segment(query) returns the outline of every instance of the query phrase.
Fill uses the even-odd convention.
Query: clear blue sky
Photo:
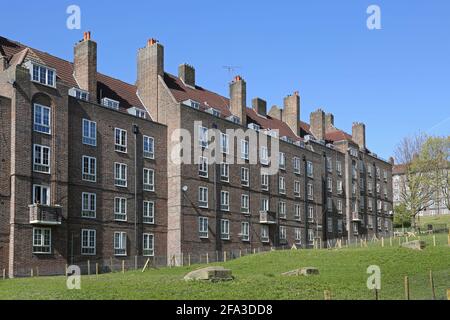
[[[8,12],[20,12],[20,20],[17,14],[2,15],[0,34],[72,61],[74,43],[82,38],[82,31],[90,30],[99,45],[98,60],[100,71],[133,84],[136,78],[136,51],[151,37],[157,38],[166,48],[166,71],[176,74],[178,64],[186,62],[196,66],[198,84],[224,95],[228,95],[229,72],[223,69],[224,65],[241,66],[238,71],[248,82],[248,99],[259,96],[267,100],[269,106],[276,104],[281,105],[284,96],[298,90],[302,96],[301,119],[308,122],[310,112],[320,107],[335,114],[335,125],[350,132],[353,120],[366,122],[368,146],[382,157],[389,157],[398,141],[404,136],[419,131],[442,135],[450,133],[450,1],[446,0],[382,0],[249,1],[235,0],[217,1],[82,1],[59,1],[7,2]],[[66,26],[66,7],[71,4],[80,5],[82,12],[82,30],[68,30]],[[382,14],[382,30],[369,31],[366,26],[366,9],[371,4],[380,5]]]

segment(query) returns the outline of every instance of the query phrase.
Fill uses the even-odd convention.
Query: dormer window
[[[76,88],[71,88],[69,91],[69,95],[77,99],[82,100],[89,101],[89,93],[86,91]]]
[[[128,113],[137,117],[140,118],[146,119],[146,114],[145,110],[135,107],[133,107],[128,109]]]
[[[52,87],[56,87],[56,70],[51,68],[46,67],[29,61],[29,62],[24,65],[30,70],[31,78],[32,81],[35,82]]]
[[[241,122],[240,118],[236,116],[233,115],[229,117],[226,119],[236,124],[240,124]]]
[[[250,123],[249,125],[248,123],[248,128],[256,131],[258,131],[262,128],[260,126],[254,123]]]
[[[200,103],[196,101],[190,99],[185,101],[184,100],[183,104],[190,107],[198,110],[199,108],[200,110]]]
[[[119,110],[119,105],[121,104],[117,101],[109,98],[103,98],[101,101],[103,106],[104,106],[111,109]]]
[[[212,114],[212,115],[216,117],[220,117],[221,115],[221,113],[217,110],[213,108],[209,108],[211,109],[208,109],[208,112]]]

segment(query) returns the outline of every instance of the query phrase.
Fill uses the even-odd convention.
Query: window
[[[307,164],[307,176],[311,178],[315,177],[314,176],[314,167],[312,162],[310,161],[308,161]]]
[[[384,186],[384,197],[387,197],[388,195],[388,191],[386,186]]]
[[[57,86],[56,85],[56,73],[54,69],[50,69],[50,68],[35,64],[31,64],[32,67],[31,72],[31,79],[33,82],[37,82],[41,84],[53,87]]]
[[[127,165],[125,164],[119,163],[115,163],[115,185],[121,187],[127,187]]]
[[[229,240],[230,238],[230,224],[229,220],[221,220],[221,239],[224,240]]]
[[[50,148],[45,146],[35,144],[33,150],[34,148],[33,165],[33,170],[36,172],[49,174],[50,172]]]
[[[146,224],[155,224],[154,209],[155,206],[153,201],[144,201],[143,204],[143,223]]]
[[[280,231],[280,233],[279,237],[281,241],[286,241],[287,239],[287,228],[284,226],[280,226],[279,233]]]
[[[41,228],[34,228],[33,231],[33,253],[38,254],[50,254],[51,252],[51,229]]]
[[[330,173],[332,173],[333,169],[332,164],[332,159],[331,157],[327,157],[327,171]]]
[[[261,240],[263,243],[267,243],[270,242],[269,233],[269,227],[266,225],[261,225]]]
[[[300,221],[301,221],[301,205],[299,204],[295,204],[294,209],[295,212],[294,215],[295,220]]]
[[[50,205],[50,189],[48,186],[38,185],[33,185],[33,204]]]
[[[229,136],[227,134],[221,133],[221,152],[225,154],[228,154],[229,152]]]
[[[380,168],[377,167],[376,170],[376,176],[379,181],[381,177],[381,172]]]
[[[357,194],[357,184],[354,182],[352,182],[352,192],[353,196],[356,196]]]
[[[368,207],[369,211],[371,211],[372,213],[373,209],[373,201],[374,200],[370,199],[368,201]]]
[[[229,182],[229,164],[225,163],[221,163],[220,168],[221,177],[221,181],[225,182]]]
[[[247,160],[249,160],[249,142],[246,140],[241,140],[241,158]]]
[[[295,157],[293,160],[294,173],[297,174],[301,174],[301,162],[300,158]]]
[[[301,197],[301,182],[299,181],[294,181],[294,196],[298,198]]]
[[[365,188],[364,178],[360,178],[360,188],[362,192],[363,190],[364,192]]]
[[[208,230],[208,218],[206,217],[199,217],[199,234],[200,238],[208,238],[209,233]]]
[[[343,204],[342,200],[338,199],[337,202],[337,209],[339,214],[343,214]]]
[[[119,152],[126,153],[127,151],[127,131],[122,129],[116,128],[115,129],[115,150]]]
[[[154,256],[154,235],[152,234],[144,233],[143,236],[143,256]]]
[[[328,217],[327,220],[327,229],[328,233],[333,233],[333,219],[330,217]]]
[[[127,199],[125,198],[120,198],[116,197],[114,201],[115,201],[114,210],[115,214],[114,219],[117,221],[126,221],[127,219]]]
[[[268,154],[268,148],[264,146],[261,147],[260,160],[261,164],[266,165],[268,165],[269,161]]]
[[[310,200],[314,200],[314,188],[312,183],[308,183],[307,187],[307,191],[308,199]]]
[[[75,98],[80,100],[89,101],[89,94],[88,92],[74,87],[74,88],[69,89],[69,95]]]
[[[302,242],[302,238],[301,229],[299,228],[295,228],[295,241],[297,244],[301,244]]]
[[[92,157],[84,156],[82,158],[82,180],[92,182],[96,182],[96,158]]]
[[[146,112],[144,110],[134,107],[133,108],[132,107],[130,111],[129,109],[129,113],[133,114],[134,115],[139,118],[146,119]]]
[[[343,221],[342,219],[338,219],[338,232],[340,235],[343,231]]]
[[[315,220],[315,211],[313,206],[309,206],[308,209],[308,222],[314,222]]]
[[[153,159],[154,159],[154,138],[146,136],[144,136],[143,139],[143,154],[144,158]]]
[[[112,99],[107,98],[103,98],[101,101],[101,104],[106,107],[111,109],[118,110],[119,110],[119,105],[121,104],[117,101]]]
[[[51,133],[51,127],[50,129],[51,121],[51,109],[48,107],[37,104],[34,104],[34,131],[49,134]]]
[[[204,157],[201,156],[199,159],[199,176],[204,178],[208,178],[208,158]]]
[[[244,167],[242,167],[241,170],[241,182],[242,186],[244,186],[248,187],[249,185],[249,169]]]
[[[384,180],[386,183],[388,180],[388,173],[385,169],[383,172]]]
[[[368,176],[371,177],[372,177],[372,166],[368,166],[367,168]]]
[[[154,174],[154,170],[152,169],[143,168],[143,190],[146,191],[153,192],[155,191]]]
[[[368,216],[368,227],[369,229],[373,229],[373,216]]]
[[[201,147],[204,148],[208,148],[208,128],[200,126],[199,127],[199,142]]]
[[[279,217],[282,219],[286,219],[286,202],[282,201],[280,201],[278,205],[278,209]]]
[[[286,157],[285,153],[280,152],[279,155],[279,165],[280,169],[285,170],[286,168]]]
[[[230,203],[229,192],[227,191],[221,191],[221,205],[220,207],[221,211],[229,211],[230,209]]]
[[[268,212],[269,210],[269,199],[267,198],[262,198],[261,201],[261,211],[264,212]]]
[[[94,193],[87,193],[83,192],[82,195],[82,212],[81,216],[84,218],[95,218],[96,216],[96,194]]]
[[[333,212],[333,202],[332,198],[327,198],[327,208],[328,212]]]
[[[81,232],[81,254],[84,255],[95,255],[96,253],[96,230],[83,229]]]
[[[83,132],[82,141],[83,144],[92,146],[96,146],[96,138],[97,134],[96,129],[96,122],[91,121],[83,118],[82,123],[82,128]]]
[[[341,161],[336,161],[336,170],[338,174],[338,175],[342,175],[342,165]]]
[[[308,229],[308,240],[309,242],[313,242],[314,240],[314,230],[312,229]]]
[[[241,212],[244,213],[249,213],[249,195],[244,194],[242,195],[241,196]]]
[[[281,194],[285,194],[286,192],[286,187],[285,178],[283,177],[279,177],[279,193]]]
[[[261,173],[261,189],[264,191],[268,191],[269,189],[269,175],[264,173]]]
[[[388,212],[388,204],[386,201],[384,204],[384,213],[387,214]]]
[[[376,186],[376,190],[377,194],[380,194],[381,192],[381,187],[380,183],[377,183]]]
[[[342,180],[337,180],[337,192],[338,194],[342,194],[343,192],[343,184]]]
[[[353,231],[354,235],[359,235],[359,230],[358,225],[357,223],[353,223]]]
[[[328,192],[331,192],[329,193],[333,192],[333,181],[331,177],[328,177],[327,182],[327,186]]]
[[[127,234],[124,232],[115,232],[114,235],[114,254],[117,256],[126,256],[127,254]]]
[[[204,187],[200,187],[199,190],[199,207],[204,208],[208,208],[208,188]]]
[[[249,229],[249,223],[247,222],[242,222],[241,225],[241,233],[242,241],[246,241],[246,242],[250,240]]]
[[[380,214],[382,210],[382,201],[378,200],[377,203],[377,210]]]

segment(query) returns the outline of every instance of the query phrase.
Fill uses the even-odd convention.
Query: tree
[[[433,194],[433,189],[430,187],[432,183],[430,175],[425,168],[426,161],[421,156],[422,150],[427,138],[427,136],[423,134],[417,134],[403,139],[396,148],[395,155],[397,163],[403,164],[405,168],[404,176],[400,180],[400,195],[401,201],[405,206],[410,215],[414,228],[417,228],[416,219],[418,214],[429,206],[431,202]]]
[[[407,209],[405,204],[400,204],[394,208],[394,227],[399,228],[407,228],[411,226],[411,214]]]
[[[431,187],[434,193],[434,201],[440,206],[441,200],[450,211],[450,196],[449,198],[450,180],[449,174],[450,166],[450,136],[446,137],[429,137],[423,145],[420,155],[420,165],[422,166],[422,170],[429,172],[431,180]]]

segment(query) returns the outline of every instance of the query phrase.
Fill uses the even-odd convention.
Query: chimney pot
[[[297,91],[294,95],[290,95],[288,96],[284,99],[284,103],[283,120],[291,129],[294,133],[294,134],[299,135],[299,125],[298,125],[300,117],[300,98],[298,93]]]
[[[74,75],[81,89],[85,90],[89,92],[90,100],[97,103],[97,45],[95,41],[91,41],[91,32],[84,32],[83,41],[81,41],[75,46],[74,51]]]
[[[311,132],[315,138],[319,140],[325,140],[326,128],[325,112],[321,109],[318,109],[318,110],[310,114],[310,124]]]
[[[234,80],[230,85],[230,110],[232,114],[240,119],[242,125],[246,127],[246,98],[247,100],[246,91],[246,82],[240,76],[236,76]]]
[[[179,77],[183,82],[185,84],[190,86],[195,87],[195,68],[188,64],[183,64],[179,66],[178,73]]]
[[[151,46],[152,46],[158,42],[156,39],[152,38],[150,39],[149,39],[147,44],[149,48]]]
[[[252,101],[252,106],[255,112],[259,114],[259,115],[266,116],[267,112],[267,103],[265,100],[258,98],[254,98]]]

